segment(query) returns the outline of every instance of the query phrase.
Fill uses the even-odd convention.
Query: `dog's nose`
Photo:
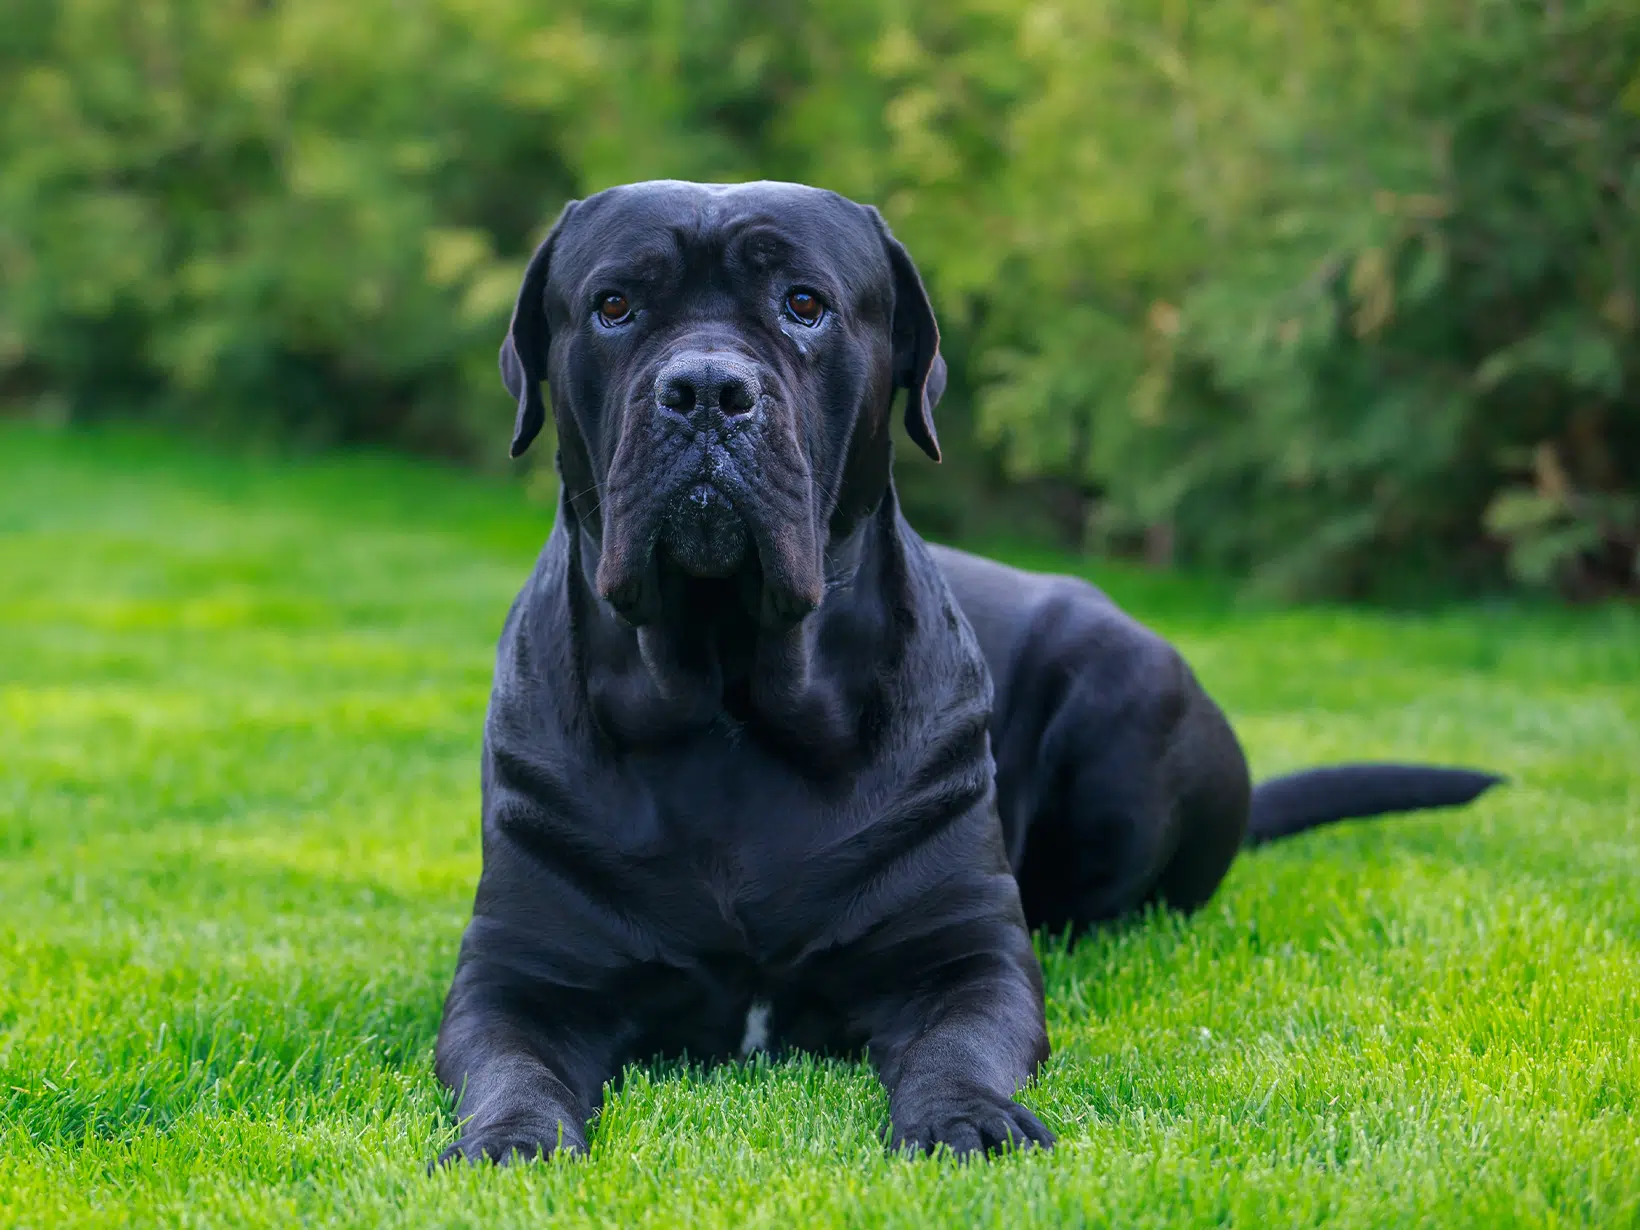
[[[680,413],[687,414],[698,407],[718,411],[727,416],[745,414],[755,407],[761,392],[760,381],[752,365],[734,356],[716,353],[691,352],[676,356],[663,367],[656,381],[656,395],[660,404]]]

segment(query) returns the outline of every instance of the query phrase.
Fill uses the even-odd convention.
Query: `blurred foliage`
[[[207,430],[322,443],[376,442],[484,462],[502,455],[509,416],[493,360],[523,258],[564,199],[629,179],[791,177],[880,204],[919,259],[937,300],[954,375],[941,427],[957,474],[907,463],[901,482],[920,525],[939,534],[1044,534],[1235,572],[1274,592],[1367,594],[1514,582],[1586,595],[1640,586],[1640,402],[1634,346],[1640,290],[1640,13],[1631,0],[897,0],[555,0],[8,0],[0,20],[0,396],[46,415],[139,413]]]

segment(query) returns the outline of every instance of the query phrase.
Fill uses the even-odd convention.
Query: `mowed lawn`
[[[1634,610],[1563,612],[1486,607],[1419,615],[1238,609],[1215,588],[1095,567],[1097,578],[1180,643],[1238,724],[1259,774],[1340,758],[1422,757],[1502,768],[1515,782],[1466,811],[1338,826],[1241,859],[1214,902],[1192,919],[1158,915],[1077,946],[1043,941],[1054,1060],[1024,1098],[1060,1135],[1057,1151],[970,1165],[886,1157],[877,1137],[887,1102],[863,1067],[802,1059],[699,1071],[635,1069],[598,1122],[587,1161],[427,1174],[423,1165],[453,1134],[448,1106],[430,1071],[439,1011],[479,867],[477,750],[495,633],[550,521],[523,488],[377,458],[253,463],[123,433],[55,433],[0,425],[0,1224],[620,1225],[1635,1225],[1640,1207],[1640,618]]]

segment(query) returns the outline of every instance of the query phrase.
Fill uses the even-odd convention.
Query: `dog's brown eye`
[[[824,305],[817,295],[812,292],[801,289],[794,289],[786,296],[786,307],[791,316],[800,323],[811,327],[819,322],[824,313]]]
[[[630,305],[625,296],[617,292],[605,293],[600,299],[598,311],[603,323],[611,325],[621,323],[631,315]]]

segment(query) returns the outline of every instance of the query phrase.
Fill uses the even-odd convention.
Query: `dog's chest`
[[[753,748],[705,746],[694,756],[671,756],[629,764],[622,817],[611,816],[612,822],[629,824],[631,863],[645,882],[640,896],[663,905],[666,923],[709,949],[736,951],[756,962],[772,961],[806,944],[836,910],[835,895],[849,891],[833,853],[841,837],[869,822],[869,810],[855,791],[829,795]]]

